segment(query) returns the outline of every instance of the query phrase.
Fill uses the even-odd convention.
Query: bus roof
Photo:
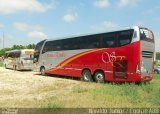
[[[10,53],[14,52],[27,51],[34,51],[34,49],[18,49],[20,50],[16,49],[18,50],[12,50],[4,52],[6,53]]]
[[[107,33],[116,32],[120,31],[133,29],[138,28],[140,28],[140,26],[131,26],[133,27],[128,27],[121,29],[119,29],[111,31],[105,31],[93,33],[94,32],[90,33],[77,35],[73,35],[61,37],[57,37],[53,39],[54,38],[50,39],[45,39],[45,41],[47,41],[60,40],[70,38],[79,37],[93,35]],[[143,28],[144,28],[144,27],[143,26]]]

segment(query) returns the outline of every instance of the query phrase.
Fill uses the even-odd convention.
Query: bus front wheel
[[[45,67],[41,67],[40,70],[41,75],[43,75],[44,77],[45,73]]]
[[[89,70],[84,70],[82,73],[82,80],[88,82],[92,82],[93,81],[91,73]]]
[[[95,81],[98,83],[104,83],[104,73],[101,71],[97,71],[94,76]]]
[[[159,71],[155,70],[154,72],[155,74],[159,74]]]

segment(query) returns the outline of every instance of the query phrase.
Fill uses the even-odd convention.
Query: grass
[[[0,67],[3,67],[3,62],[0,62]]]
[[[58,107],[72,107],[77,108],[82,107],[80,108],[91,107],[101,108],[104,107],[128,107],[135,108],[154,107],[160,107],[160,75],[155,75],[153,80],[149,83],[146,84],[144,83],[137,85],[133,83],[116,84],[114,83],[99,84],[93,83],[83,83],[82,81],[82,85],[78,85],[72,88],[72,90],[66,97],[65,95],[62,101],[58,96],[56,100],[57,103],[61,103],[61,105],[58,104]],[[52,101],[50,101],[50,106],[57,107],[57,104],[56,106],[54,101],[52,106]]]
[[[60,81],[55,81],[55,80],[49,84],[47,83],[43,84],[39,84],[38,88],[35,88],[27,94],[23,94],[29,97],[24,97],[23,99],[19,98],[18,100],[13,97],[8,100],[3,101],[5,100],[0,99],[0,106],[13,107],[27,107],[32,108],[30,107],[39,108],[110,108],[112,107],[117,108],[115,107],[122,108],[147,108],[145,107],[152,108],[160,108],[160,75],[155,75],[153,80],[149,83],[147,84],[143,83],[138,85],[133,83],[124,83],[120,84],[114,83],[104,83],[106,84],[91,83],[79,81],[75,81],[70,79],[69,80],[57,79]],[[10,90],[4,92],[8,95],[6,96],[16,96],[17,92],[16,94],[15,92]],[[48,77],[44,77],[42,78],[46,78]]]

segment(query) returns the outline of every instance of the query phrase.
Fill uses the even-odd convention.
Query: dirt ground
[[[0,67],[0,108],[57,108],[81,108],[92,107],[96,108],[103,107],[105,108],[108,107],[160,107],[160,97],[159,95],[160,93],[159,89],[160,81],[159,75],[155,75],[153,80],[148,84],[137,85],[133,83],[132,84],[126,83],[122,84],[108,83],[103,84],[84,82],[79,79],[75,79],[64,77],[63,78],[52,76],[40,76],[37,72],[29,71],[16,71]]]
[[[54,98],[54,96],[57,96],[61,97],[62,100],[64,95],[65,97],[71,91],[73,87],[83,82],[81,82],[81,81],[69,79],[62,78],[49,76],[42,76],[38,74],[36,73],[38,72],[28,71],[16,71],[8,69],[6,69],[2,67],[0,67],[0,107],[26,107],[30,108],[37,107],[49,107],[50,105],[48,100],[50,100],[50,98]]]

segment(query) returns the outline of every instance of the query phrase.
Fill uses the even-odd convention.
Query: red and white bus
[[[124,30],[122,30],[93,34],[79,36],[63,38],[64,39],[50,40],[44,40],[40,42],[36,45],[34,56],[35,70],[41,72],[41,74],[49,74],[69,76],[76,77],[82,77],[83,80],[88,81],[105,82],[103,81],[122,82],[135,82],[148,81],[152,80],[153,76],[153,66],[155,45],[154,42],[154,36],[152,31],[146,28],[142,27],[135,26]]]

